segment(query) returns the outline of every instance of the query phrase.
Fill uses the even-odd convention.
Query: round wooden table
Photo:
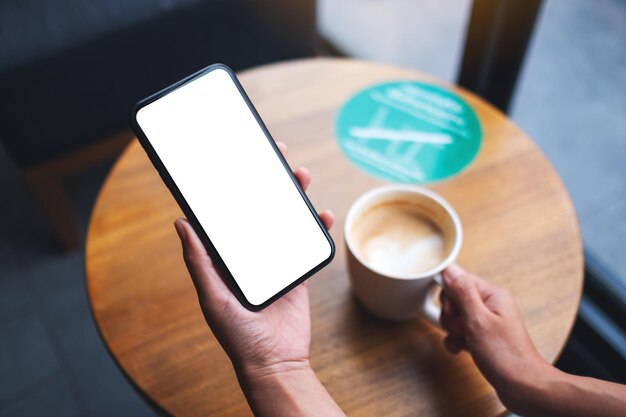
[[[381,183],[358,170],[342,154],[333,135],[333,121],[340,106],[355,92],[373,83],[395,80],[421,80],[443,85],[459,93],[476,111],[484,132],[484,144],[476,161],[461,175],[431,187],[454,205],[464,225],[465,239],[458,263],[490,280],[511,290],[524,315],[529,331],[541,354],[551,363],[559,356],[573,324],[581,294],[583,275],[581,241],[574,208],[558,175],[531,139],[503,114],[473,94],[411,70],[353,60],[333,59],[309,59],[265,66],[240,73],[240,80],[275,138],[288,144],[290,166],[306,166],[313,172],[313,182],[308,193],[317,209],[333,208],[338,220],[331,233],[337,243],[336,260],[310,280],[312,327],[311,363],[322,382],[349,416],[496,416],[505,410],[466,354],[452,356],[443,349],[441,332],[419,319],[404,323],[389,323],[372,318],[355,303],[349,289],[342,232],[344,218],[351,203],[363,192]],[[175,416],[239,416],[251,414],[237,383],[229,361],[205,323],[183,261],[173,222],[182,213],[137,142],[133,142],[115,164],[98,197],[87,236],[86,265],[88,293],[97,325],[108,348],[130,380],[161,409]]]

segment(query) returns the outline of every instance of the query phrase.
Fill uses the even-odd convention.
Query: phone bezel
[[[306,194],[300,185],[277,145],[233,71],[227,66],[217,62],[181,80],[138,102],[130,112],[130,124],[140,143],[165,184],[172,194],[192,226],[200,238],[206,249],[225,279],[230,289],[241,304],[250,311],[259,311],[267,307],[330,263],[335,256],[335,243],[326,229]],[[200,224],[195,215],[138,123],[136,117],[139,110],[149,104],[163,97],[177,89],[216,69],[222,69],[228,73],[262,130],[267,140],[274,150],[286,171],[318,224],[330,247],[330,253],[329,257],[261,304],[252,304],[244,295],[235,279],[230,272],[204,229]]]

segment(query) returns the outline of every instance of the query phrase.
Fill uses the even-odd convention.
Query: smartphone
[[[139,102],[130,114],[132,128],[151,161],[192,225],[232,291],[244,307],[254,311],[262,310],[332,261],[335,249],[333,241],[232,70],[221,64],[214,64]]]

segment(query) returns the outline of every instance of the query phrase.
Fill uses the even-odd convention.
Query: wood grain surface
[[[309,195],[317,210],[332,208],[338,218],[332,234],[337,244],[336,260],[310,280],[312,320],[311,363],[324,385],[349,416],[496,416],[504,411],[494,392],[478,372],[467,354],[452,356],[443,349],[441,332],[419,319],[397,325],[372,318],[355,303],[349,289],[342,232],[345,213],[358,195],[381,183],[360,171],[341,154],[333,134],[334,119],[340,106],[356,91],[373,83],[395,80],[425,80],[453,89],[471,105],[479,117],[485,138],[478,159],[462,175],[430,187],[445,197],[458,211],[466,234],[458,263],[513,292],[540,353],[549,361],[555,361],[564,345],[577,312],[583,280],[583,263],[580,236],[574,209],[560,178],[530,138],[500,112],[472,94],[413,71],[362,61],[335,59],[312,59],[275,64],[240,73],[240,80],[276,140],[287,142],[291,167],[306,166],[314,173]],[[227,358],[204,322],[184,263],[173,223],[182,213],[135,140],[117,162],[103,186],[93,212],[87,240],[86,265],[88,292],[97,325],[112,355],[133,383],[163,410],[176,416],[244,416],[251,415]]]

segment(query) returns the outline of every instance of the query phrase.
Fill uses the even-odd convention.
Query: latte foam
[[[392,202],[371,207],[354,222],[352,228],[352,239],[355,250],[361,259],[371,267],[384,273],[404,276],[417,275],[433,268],[445,260],[446,254],[446,244],[444,235],[439,227],[410,203],[396,202]]]

